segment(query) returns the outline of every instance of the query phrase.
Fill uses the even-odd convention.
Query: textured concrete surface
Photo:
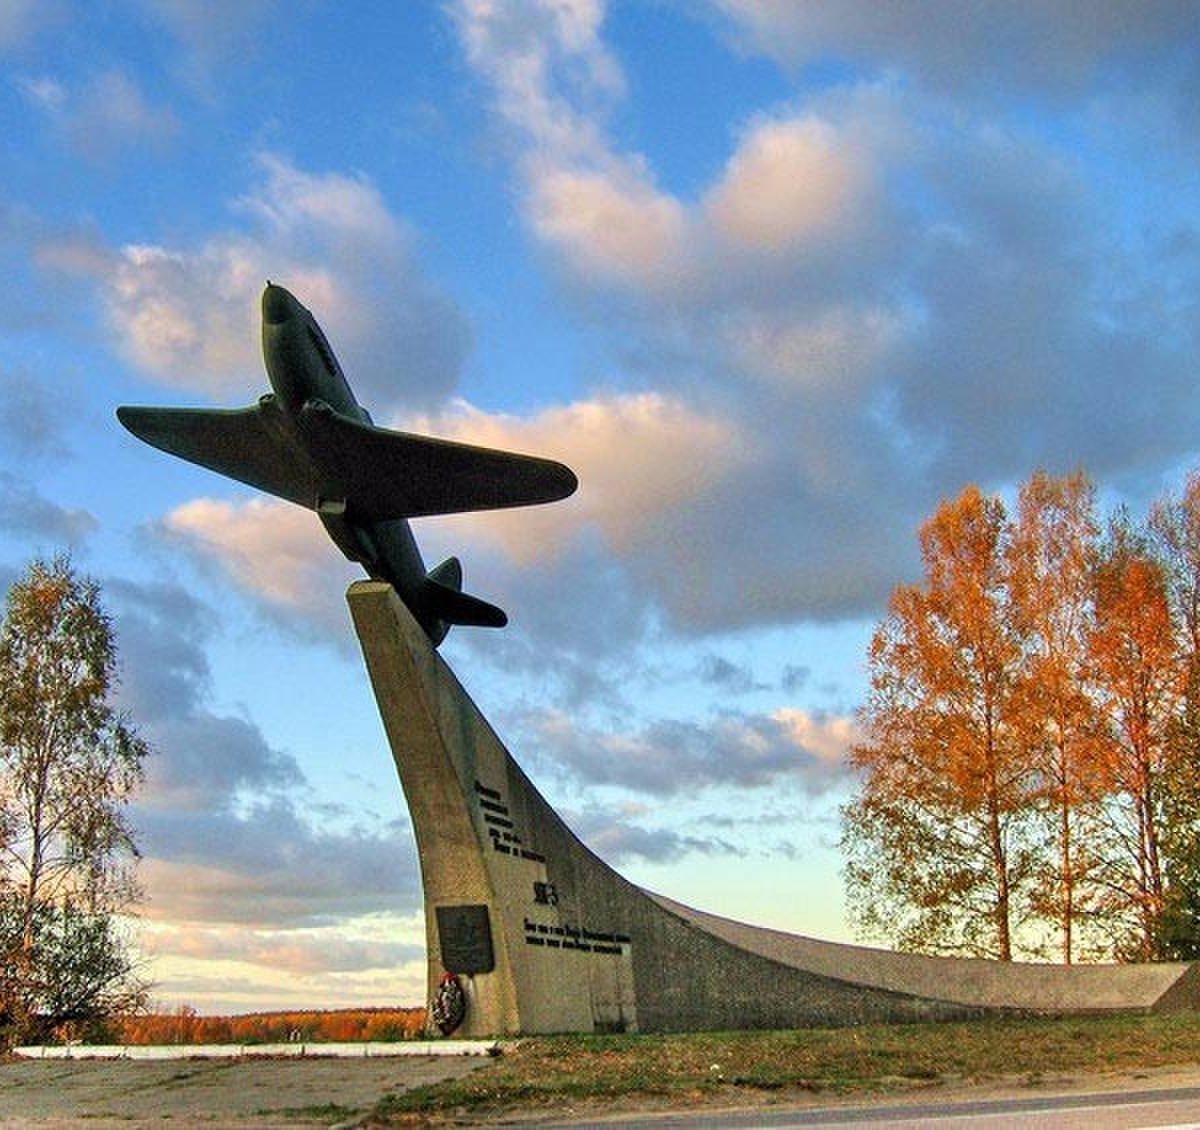
[[[1071,1013],[1163,1009],[1198,1003],[1196,967],[1185,963],[1067,966],[1050,964],[1008,963],[978,959],[949,959],[829,942],[749,925],[689,908],[656,894],[655,902],[733,945],[790,966],[800,967],[859,984],[976,1007]]]
[[[1200,1002],[1196,968],[1190,965],[1059,967],[925,957],[826,942],[738,923],[651,894],[624,880],[577,839],[528,780],[388,584],[362,581],[350,587],[348,600],[414,825],[424,883],[431,1000],[444,973],[459,974],[469,1002],[465,1021],[455,1035],[469,1037],[525,1032],[656,1031],[787,1027],[946,1019],[1016,1011],[1064,1013],[1194,1006]]]

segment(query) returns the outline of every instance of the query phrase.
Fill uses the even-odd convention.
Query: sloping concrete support
[[[430,999],[445,972],[458,974],[469,1000],[465,1021],[455,1035],[468,1037],[537,1032],[664,1031],[793,1027],[943,1019],[1015,1012],[1074,1013],[1195,1007],[1200,1001],[1200,974],[1191,964],[1061,967],[924,957],[825,942],[733,922],[651,894],[625,881],[576,839],[528,780],[389,585],[360,581],[349,588],[348,601],[415,829],[425,897]]]

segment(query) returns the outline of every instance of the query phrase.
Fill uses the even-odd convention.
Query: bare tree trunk
[[[1064,964],[1071,965],[1073,960],[1073,933],[1075,877],[1074,872],[1072,832],[1070,816],[1069,791],[1064,775],[1060,795],[1060,863],[1062,871],[1062,903],[1061,907],[1062,959]]]

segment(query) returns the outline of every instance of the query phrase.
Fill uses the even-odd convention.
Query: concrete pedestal
[[[778,1028],[957,1018],[993,1013],[1139,1011],[1195,1006],[1200,1000],[1197,967],[1184,964],[1061,967],[927,957],[831,943],[759,928],[691,909],[631,885],[579,842],[531,784],[388,584],[361,581],[350,587],[348,601],[415,829],[425,898],[430,999],[445,972],[457,974],[467,994],[467,1016],[455,1036],[470,1037],[522,1033]]]

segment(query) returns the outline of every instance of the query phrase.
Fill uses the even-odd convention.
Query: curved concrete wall
[[[456,1035],[476,1036],[523,1032],[658,1031],[857,1024],[882,1021],[946,1019],[1009,1012],[1073,1013],[1194,1006],[1200,998],[1193,965],[1077,966],[1027,965],[921,956],[832,943],[755,927],[694,910],[633,886],[588,850],[571,832],[525,776],[388,584],[361,581],[350,587],[348,600],[415,829],[425,895],[430,997],[447,971],[458,975],[469,999],[466,1018]]]

